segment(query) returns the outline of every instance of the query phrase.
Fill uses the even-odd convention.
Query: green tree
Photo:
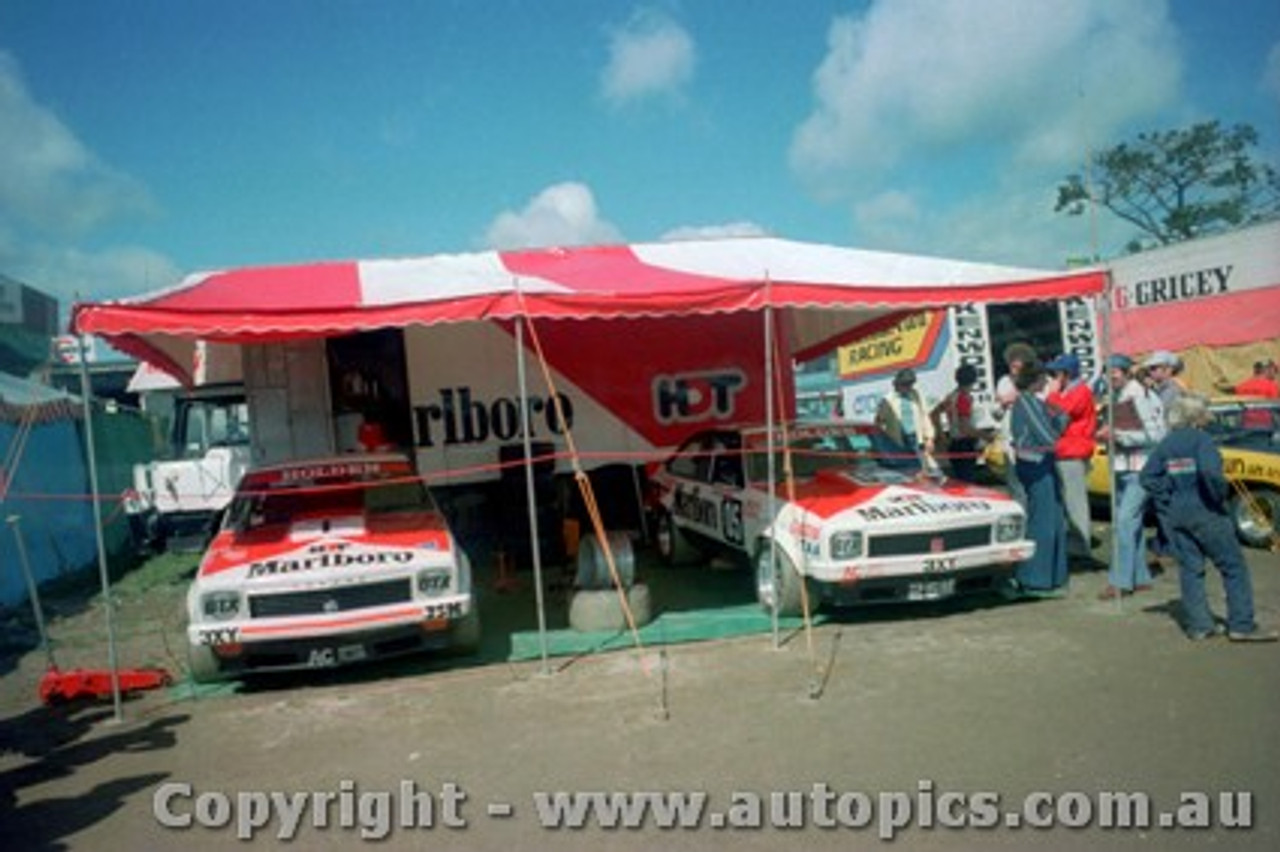
[[[1084,214],[1092,200],[1141,231],[1127,246],[1131,252],[1225,231],[1280,216],[1280,178],[1273,167],[1254,156],[1259,134],[1249,125],[1241,124],[1225,129],[1218,121],[1208,121],[1180,130],[1139,134],[1134,142],[1127,142],[1093,155],[1091,182],[1075,173],[1059,186],[1055,211],[1073,215]]]

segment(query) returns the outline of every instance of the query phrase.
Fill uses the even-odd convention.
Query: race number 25
[[[723,534],[727,542],[731,544],[740,545],[744,543],[744,532],[742,518],[742,506],[741,501],[734,499],[727,499],[722,502],[721,510]]]

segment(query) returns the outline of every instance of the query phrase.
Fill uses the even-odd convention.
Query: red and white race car
[[[261,671],[333,667],[369,659],[429,649],[475,650],[479,640],[479,623],[469,563],[450,531],[444,517],[406,457],[392,454],[341,456],[280,464],[251,471],[241,480],[221,526],[204,555],[187,597],[189,658],[193,680],[203,681]]]
[[[724,550],[749,560],[755,566],[757,595],[763,606],[791,616],[802,611],[801,585],[807,580],[813,604],[935,600],[965,593],[999,591],[1018,563],[1034,554],[1035,543],[1025,538],[1025,511],[1004,492],[927,475],[915,454],[902,448],[876,427],[846,423],[803,423],[785,430],[787,453],[783,454],[784,430],[774,427],[774,495],[768,494],[768,434],[764,428],[712,428],[692,436],[650,477],[656,489],[656,536],[659,553],[673,565]],[[785,485],[784,463],[789,454],[795,487]]]

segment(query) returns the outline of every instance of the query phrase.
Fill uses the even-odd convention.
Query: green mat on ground
[[[646,646],[683,643],[753,634],[769,633],[772,629],[772,616],[756,603],[746,605],[670,612],[663,613],[639,630],[641,642]],[[576,656],[633,647],[633,638],[629,630],[602,632],[581,632],[570,629],[547,630],[547,652],[549,656]],[[511,634],[510,662],[540,658],[542,652],[538,631],[524,631]],[[779,618],[779,629],[787,632],[803,628],[803,619],[795,617]],[[821,623],[822,616],[814,614],[813,623]]]

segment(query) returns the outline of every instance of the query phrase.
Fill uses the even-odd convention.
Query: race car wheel
[[[473,655],[478,651],[481,638],[481,623],[478,608],[473,600],[470,611],[452,625],[451,630],[449,650],[451,654],[464,655]]]
[[[1249,490],[1249,500],[1239,493],[1232,499],[1231,510],[1239,539],[1248,546],[1262,548],[1270,546],[1278,534],[1277,525],[1280,521],[1280,493],[1275,490],[1255,487]]]
[[[664,562],[673,566],[684,565],[696,562],[699,556],[698,551],[679,528],[670,512],[662,512],[657,521],[655,535],[657,549]]]
[[[778,613],[782,616],[797,616],[803,613],[803,587],[804,579],[792,560],[781,547],[773,547],[769,541],[761,541],[756,560],[756,576],[758,601],[764,609],[771,612],[776,602]]]
[[[569,623],[573,629],[583,632],[613,632],[628,629],[629,625],[621,604],[617,590],[612,588],[605,590],[586,590],[574,592],[570,602]],[[648,586],[639,582],[626,590],[627,605],[637,628],[652,621],[652,607]]]
[[[192,645],[188,647],[188,667],[191,680],[196,683],[209,683],[220,679],[220,665],[211,647]]]

